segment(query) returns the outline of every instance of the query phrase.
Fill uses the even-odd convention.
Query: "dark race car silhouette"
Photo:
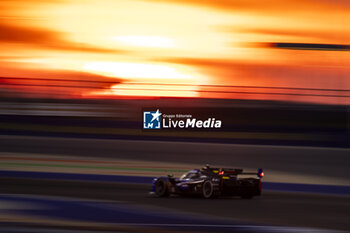
[[[261,195],[261,180],[264,175],[263,171],[260,167],[257,172],[243,172],[243,169],[227,168],[214,168],[207,165],[201,169],[194,169],[184,174],[179,178],[175,178],[171,175],[164,177],[158,177],[153,180],[152,193],[159,197],[166,197],[172,194],[183,195],[194,195],[201,196],[205,198],[210,198],[222,196],[239,196],[248,199]],[[256,177],[251,177],[253,175]]]

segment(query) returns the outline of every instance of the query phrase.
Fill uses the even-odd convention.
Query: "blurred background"
[[[343,0],[285,0],[243,1],[237,0],[203,1],[107,0],[1,0],[0,5],[0,165],[0,232],[36,232],[40,229],[70,232],[82,231],[143,232],[218,232],[322,232],[349,231],[350,203],[350,183],[348,176],[350,148],[350,3]],[[249,201],[232,198],[213,200],[182,198],[157,199],[147,196],[152,178],[170,173],[179,175],[193,168],[199,168],[208,163],[219,166],[232,166],[254,171],[259,167],[265,168],[264,193],[262,197]],[[142,130],[142,110],[146,109],[170,109],[179,113],[213,115],[224,122],[222,129]]]

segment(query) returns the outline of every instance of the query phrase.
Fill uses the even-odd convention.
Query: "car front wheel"
[[[158,179],[155,184],[155,193],[157,197],[164,197],[169,196],[169,192],[168,190],[167,183],[162,179]]]
[[[202,196],[205,198],[212,198],[214,193],[214,189],[213,184],[211,181],[208,180],[204,181],[204,182],[202,186]]]

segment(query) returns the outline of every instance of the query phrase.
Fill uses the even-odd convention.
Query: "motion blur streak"
[[[172,232],[234,232],[238,233],[295,232],[333,232],[350,230],[350,186],[348,175],[350,163],[350,3],[345,0],[162,0],[0,0],[0,232],[141,232],[145,233]],[[177,177],[191,169],[200,168],[208,163],[214,166],[241,168],[256,176],[256,168],[263,168],[262,196],[249,200],[231,197],[208,200],[186,197],[153,198],[148,196],[154,177],[173,175]],[[181,128],[181,119],[171,120],[172,116],[179,118],[191,116],[197,122],[222,122],[221,128],[210,128],[194,125],[190,128]],[[163,128],[160,122],[171,122],[179,127]],[[198,186],[196,191],[203,191],[203,186]]]
[[[62,73],[62,70],[75,73],[76,77],[81,76],[76,72],[83,72],[98,76],[90,76],[88,80],[112,79],[116,78],[122,82],[146,82],[150,85],[159,83],[168,84],[206,84],[244,86],[259,86],[331,89],[350,89],[349,73],[350,59],[349,49],[350,37],[350,5],[345,1],[288,0],[281,3],[276,0],[261,1],[257,3],[253,1],[224,0],[220,1],[175,1],[169,0],[160,2],[151,0],[137,1],[90,0],[46,1],[5,0],[0,2],[1,25],[0,45],[2,49],[0,60],[0,76],[9,77],[29,77],[44,78],[60,73],[60,79],[71,79],[71,75]],[[339,95],[325,96],[290,96],[284,89],[278,96],[267,91],[262,93],[226,92],[215,93],[199,90],[195,92],[180,88],[167,91],[154,86],[149,90],[136,89],[116,91],[116,86],[106,86],[106,91],[76,90],[66,87],[55,93],[45,93],[44,89],[32,86],[18,87],[1,85],[1,94],[9,96],[17,96],[25,91],[27,97],[61,97],[66,94],[70,98],[111,98],[127,96],[148,97],[196,97],[209,98],[282,100],[334,104],[348,104],[350,100]],[[249,46],[254,44],[260,44],[268,46]]]
[[[144,47],[174,47],[174,41],[170,39],[165,37],[153,36],[120,36],[113,38],[127,45],[139,46]]]

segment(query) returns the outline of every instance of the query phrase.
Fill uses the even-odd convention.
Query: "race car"
[[[256,172],[243,172],[243,169],[229,168],[215,168],[208,165],[200,169],[193,169],[184,174],[179,178],[174,178],[172,174],[165,177],[158,177],[153,180],[152,189],[151,193],[156,195],[158,197],[167,197],[172,194],[183,195],[194,195],[201,196],[205,198],[212,198],[222,196],[240,196],[241,198],[250,199],[261,194],[261,181],[264,174],[263,169],[259,168]],[[257,177],[250,177],[253,175]]]

